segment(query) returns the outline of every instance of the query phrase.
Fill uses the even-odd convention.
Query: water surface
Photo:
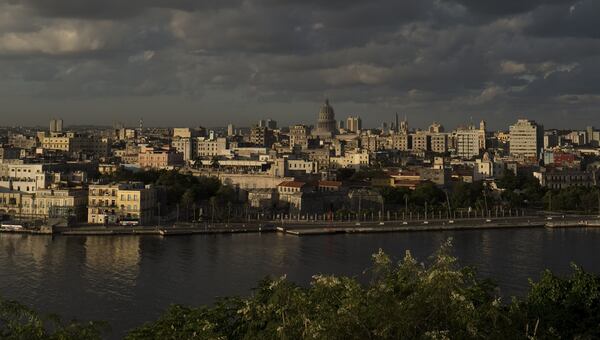
[[[501,288],[503,296],[522,294],[528,287],[528,278],[536,279],[545,267],[562,274],[570,272],[570,263],[574,262],[595,273],[600,273],[600,261],[596,255],[600,241],[600,229],[562,229],[552,230],[540,229],[512,229],[337,235],[300,237],[272,233],[258,234],[202,235],[187,237],[122,236],[55,237],[28,235],[0,234],[0,294],[5,298],[15,299],[42,311],[57,313],[67,318],[109,321],[113,329],[112,337],[119,338],[126,330],[158,317],[170,304],[200,305],[212,302],[216,296],[247,295],[258,281],[268,275],[283,275],[305,285],[315,273],[359,275],[370,266],[371,255],[380,248],[399,260],[409,248],[418,260],[425,260],[449,237],[453,237],[454,253],[462,264],[476,266],[482,276],[492,278]]]

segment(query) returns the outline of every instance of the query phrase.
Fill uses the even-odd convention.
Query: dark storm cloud
[[[549,37],[585,37],[597,39],[600,38],[600,2],[596,0],[585,0],[558,5],[541,7],[532,12],[531,18],[532,22],[526,29],[526,33],[531,34]]]
[[[503,16],[528,12],[540,6],[557,4],[568,5],[572,4],[577,0],[500,0],[502,1],[494,0],[445,0],[450,1],[463,5],[475,14],[482,14],[492,16]]]
[[[246,117],[261,117],[274,106],[296,114],[279,119],[312,121],[315,112],[304,110],[329,95],[340,108],[365,115],[366,123],[375,124],[395,110],[413,113],[418,125],[443,116],[448,125],[465,121],[465,117],[491,117],[492,123],[503,126],[524,112],[540,120],[553,120],[569,112],[573,123],[589,118],[592,106],[600,103],[600,69],[599,2],[594,0],[567,1],[517,0],[218,0],[106,0],[102,1],[48,0],[0,0],[0,97],[19,108],[19,98],[35,103],[38,97],[58,101],[69,112],[69,99],[84,103],[113,98],[106,110],[113,112],[132,98],[145,98],[137,111],[154,112],[156,105],[144,104],[158,97],[175,104],[166,123],[185,124],[193,110],[186,106],[194,102],[206,125],[226,123],[219,119],[234,108]]]
[[[242,1],[238,0],[128,0],[89,0],[85,1],[73,0],[8,0],[14,4],[21,4],[34,10],[38,13],[43,16],[70,18],[113,19],[122,19],[141,14],[147,10],[153,8],[176,9],[189,11],[225,8],[238,5]]]

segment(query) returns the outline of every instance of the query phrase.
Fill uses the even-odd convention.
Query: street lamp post
[[[157,205],[158,209],[158,224],[156,224],[160,227],[161,212],[160,209],[160,203],[159,201]]]
[[[449,219],[452,218],[451,215],[451,209],[449,197],[448,192],[447,190],[444,190],[446,197],[447,201],[448,217]]]

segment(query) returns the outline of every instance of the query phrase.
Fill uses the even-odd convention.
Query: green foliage
[[[190,174],[183,174],[176,170],[153,170],[137,172],[133,172],[128,170],[120,169],[119,171],[108,178],[114,181],[138,181],[147,184],[152,184],[165,187],[167,195],[167,204],[173,205],[179,203],[185,206],[201,201],[206,200],[221,193],[220,197],[230,199],[232,196],[223,195],[224,192],[231,193],[232,188],[224,188],[216,177],[194,176]]]
[[[589,188],[583,187],[572,187],[559,190],[548,190],[543,198],[544,206],[548,209],[555,211],[577,211],[594,212],[598,211],[599,203],[598,188],[596,187]]]
[[[545,194],[545,189],[540,184],[538,180],[530,174],[528,175],[519,173],[516,177],[511,171],[507,171],[503,177],[497,181],[498,187],[506,190],[502,194],[502,199],[512,207],[519,207],[532,206],[537,207],[542,205],[542,200]]]
[[[391,204],[404,205],[407,198],[409,207],[423,207],[426,201],[430,208],[438,206],[442,206],[446,204],[446,197],[443,190],[433,183],[429,182],[425,182],[420,184],[413,190],[406,188],[384,187],[379,190],[386,204]]]
[[[415,189],[411,198],[416,204],[420,206],[424,206],[426,201],[429,206],[440,206],[446,203],[446,197],[444,191],[440,189],[437,185],[431,182],[425,182],[418,185]]]
[[[336,170],[337,177],[337,180],[341,181],[345,181],[351,179],[353,175],[354,175],[356,171],[354,169],[348,168],[341,168]]]
[[[549,271],[544,272],[539,282],[531,284],[531,290],[525,299],[514,303],[513,310],[516,319],[530,326],[537,325],[537,334],[539,338],[591,339],[600,338],[600,277],[585,272],[579,267],[573,265],[573,273],[568,278],[561,278],[556,276]]]
[[[389,187],[384,187],[379,190],[386,204],[406,204],[405,198],[409,200],[412,193],[411,189],[400,187],[400,188],[388,186]]]
[[[373,178],[378,178],[385,177],[385,174],[383,170],[374,168],[366,168],[355,172],[350,178],[351,180],[356,181],[362,181],[369,180]]]
[[[56,316],[46,315],[41,315],[34,311],[14,301],[5,300],[0,297],[0,339],[13,340],[58,340],[101,339],[102,334],[107,328],[105,323],[93,322],[81,323],[74,321],[66,323]]]

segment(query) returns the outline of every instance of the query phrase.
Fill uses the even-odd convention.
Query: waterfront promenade
[[[281,220],[226,223],[174,223],[150,226],[137,226],[133,227],[117,226],[88,226],[44,228],[38,229],[26,229],[18,231],[6,231],[33,234],[72,235],[101,235],[108,236],[131,235],[146,235],[177,236],[201,234],[278,232],[298,236],[334,234],[401,232],[438,231],[480,229],[519,228],[539,228],[550,227],[554,228],[575,227],[600,227],[600,218],[596,215],[556,215],[554,216],[531,216],[482,218],[411,220],[350,221],[298,220]]]

